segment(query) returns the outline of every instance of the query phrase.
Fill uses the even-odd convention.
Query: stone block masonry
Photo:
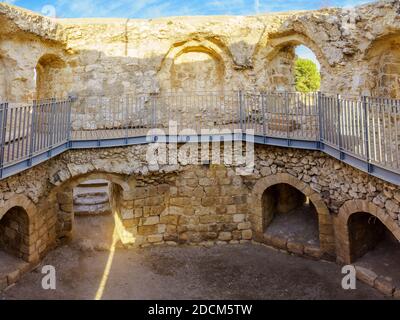
[[[257,238],[263,234],[264,222],[262,195],[269,186],[282,183],[291,185],[309,198],[318,213],[321,250],[335,256],[345,243],[340,231],[340,210],[351,200],[357,199],[360,203],[357,210],[370,212],[368,202],[380,210],[381,218],[399,229],[397,207],[400,203],[396,186],[371,177],[320,152],[261,146],[255,147],[255,167],[251,175],[238,176],[234,167],[221,165],[160,165],[158,171],[150,171],[146,162],[146,145],[108,149],[69,151],[47,162],[0,182],[2,201],[4,208],[9,207],[17,196],[24,195],[35,208],[38,221],[35,236],[40,253],[54,245],[57,238],[70,236],[73,228],[73,187],[88,179],[104,179],[111,182],[111,195],[112,211],[117,214],[125,238],[138,245],[166,243],[173,244],[185,243],[206,244],[226,242],[236,243]]]
[[[137,178],[135,188],[128,197],[123,197],[119,202],[119,212],[123,224],[131,235],[133,244],[140,245],[159,244],[163,243],[172,244],[197,244],[208,245],[221,242],[238,243],[242,241],[251,239],[251,225],[248,220],[245,191],[242,195],[238,195],[237,189],[229,188],[235,175],[233,169],[218,165],[211,165],[210,167],[196,166],[188,166],[179,173],[160,174],[156,173]],[[114,191],[113,199],[121,199],[121,195]],[[242,184],[240,177],[237,183]]]
[[[5,4],[0,4],[1,39],[0,44],[0,101],[21,102],[36,99],[66,96],[70,91],[82,97],[119,97],[126,93],[147,94],[173,92],[251,90],[294,90],[294,48],[300,44],[309,47],[315,54],[321,65],[322,91],[346,94],[363,94],[399,98],[398,82],[399,54],[398,50],[400,23],[398,18],[399,2],[395,0],[384,0],[352,9],[326,9],[309,12],[305,11],[242,17],[178,17],[146,20],[118,19],[103,21],[99,19],[51,19]],[[89,99],[83,104],[77,104],[74,125],[79,128],[94,129],[99,113],[95,101]],[[34,75],[35,68],[37,73],[36,82]]]

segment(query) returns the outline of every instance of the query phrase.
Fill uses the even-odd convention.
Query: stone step
[[[111,207],[109,203],[103,203],[105,204],[87,205],[75,205],[74,208],[74,214],[79,216],[88,215],[106,215],[111,214]]]
[[[99,180],[94,180],[92,181],[87,181],[79,184],[78,187],[79,188],[93,188],[104,187],[108,187],[108,183],[107,181]]]
[[[74,197],[74,205],[91,205],[104,204],[109,202],[109,197],[107,193],[105,192],[96,192],[98,193],[83,194],[79,194],[75,196]]]
[[[87,194],[101,193],[108,192],[108,186],[100,186],[102,187],[97,186],[79,187],[79,186],[74,189],[74,195]]]

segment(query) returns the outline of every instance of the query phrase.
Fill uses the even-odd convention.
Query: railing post
[[[125,128],[125,138],[126,138],[125,142],[127,145],[129,133],[129,123],[130,119],[129,110],[129,102],[130,98],[128,94],[126,94],[125,103],[126,115],[125,119],[126,123]]]
[[[261,100],[262,114],[262,118],[263,134],[264,138],[266,135],[266,120],[265,116],[266,108],[266,95],[265,93],[261,93]]]
[[[289,94],[286,90],[284,96],[284,104],[286,117],[283,118],[286,119],[286,127],[287,139],[289,139],[290,126],[289,115]]]
[[[37,106],[37,102],[38,101],[34,100],[32,106],[32,115],[30,137],[30,149],[29,153],[28,166],[31,166],[32,164],[32,158],[35,151],[34,149],[35,147],[36,127],[36,118]]]
[[[370,159],[369,140],[369,110],[368,103],[369,101],[367,96],[363,96],[362,99],[363,107],[364,119],[364,128],[365,150],[365,154],[367,162],[368,168],[368,172],[371,172]]]
[[[8,103],[3,103],[5,104],[0,104],[0,180],[3,176],[4,162],[5,149],[6,137],[7,122],[8,108]]]
[[[156,96],[154,92],[151,96],[152,102],[152,129],[155,129],[156,127],[156,117],[157,119],[156,112]]]
[[[243,98],[244,100],[243,93],[241,90],[238,92],[239,108],[239,113],[240,129],[242,132],[243,134],[244,124],[243,126],[244,120],[244,103]]]
[[[72,120],[71,122],[72,116],[72,103],[76,101],[77,101],[78,98],[74,97],[69,97],[68,100],[67,120],[66,127],[66,132],[68,147],[71,147],[71,142],[72,124]]]
[[[57,110],[56,109],[56,100],[57,99],[53,98],[51,100],[51,117],[49,123],[48,131],[49,137],[49,150],[50,152],[49,157],[51,154],[51,150],[53,146],[54,142],[55,116]]]
[[[317,98],[317,107],[319,126],[318,124],[319,136],[319,142],[323,142],[324,141],[324,137],[323,118],[323,109],[322,100],[323,96],[321,92],[322,91],[318,91]]]
[[[338,126],[338,130],[337,135],[338,133],[338,138],[337,136],[339,146],[339,150],[342,151],[342,143],[341,126],[342,128],[341,121],[342,121],[341,118],[341,95],[339,94],[337,94],[337,108]]]

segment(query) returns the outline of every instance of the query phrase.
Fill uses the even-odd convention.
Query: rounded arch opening
[[[319,257],[322,255],[329,259],[335,255],[335,247],[333,221],[328,209],[321,195],[312,189],[309,185],[289,174],[285,173],[278,173],[276,174],[262,178],[257,181],[250,196],[250,202],[254,204],[254,213],[251,218],[255,235],[270,245],[282,248],[284,243],[289,244],[289,237],[287,232],[282,234],[284,238],[272,237],[268,236],[268,229],[279,211],[287,211],[294,210],[295,214],[298,207],[309,210],[307,216],[303,211],[303,215],[307,218],[306,223],[302,224],[311,231],[312,237],[299,236],[306,239],[306,243],[296,243],[304,248],[304,254],[314,257]],[[283,203],[283,199],[290,198],[290,194],[294,196],[287,203]],[[301,219],[302,215],[301,212],[299,216],[293,215],[295,219]],[[271,242],[274,238],[279,241],[277,243]],[[280,202],[276,199],[281,193]],[[312,243],[319,244],[318,246],[311,245]],[[273,187],[277,185],[283,185],[280,187]],[[314,235],[317,229],[317,236]],[[317,226],[315,228],[315,222],[317,222]],[[310,241],[308,246],[307,241]],[[269,193],[269,196],[265,193]]]
[[[226,74],[230,60],[230,56],[225,47],[205,39],[194,39],[178,43],[171,47],[162,62],[158,75],[160,86],[162,92],[182,92],[186,93],[193,92],[220,91],[225,89],[225,82]]]
[[[316,55],[309,47],[297,42],[286,43],[275,49],[274,53],[270,55],[266,72],[269,85],[274,91],[302,92],[303,93],[316,92],[320,90],[321,86],[321,65]]]
[[[0,259],[2,267],[7,267],[7,264],[12,263],[13,259],[8,256],[9,255],[17,258],[21,258],[25,260],[29,259],[30,234],[29,217],[25,209],[18,206],[14,206],[7,211],[0,219]]]
[[[57,235],[58,239],[63,239],[70,241],[81,249],[86,250],[109,250],[126,233],[121,218],[121,203],[124,202],[124,192],[130,192],[132,183],[124,175],[104,172],[92,172],[78,175],[70,179],[55,189],[57,205],[56,209],[57,211],[59,229]]]
[[[384,223],[377,217],[367,212],[356,212],[349,217],[347,225],[349,238],[349,243],[350,261],[355,262],[360,260],[364,261],[375,260],[377,256],[381,256],[381,257],[376,260],[381,260],[382,256],[382,254],[391,256],[393,259],[397,258],[397,261],[400,261],[400,246],[399,241]]]
[[[85,249],[91,249],[108,250],[112,245],[115,226],[111,203],[112,195],[120,194],[122,188],[118,184],[114,184],[108,180],[102,179],[90,179],[81,182],[72,189],[73,205],[72,209],[73,213],[74,225],[72,231],[72,238],[75,244]]]
[[[319,227],[318,214],[315,207],[310,199],[306,195],[296,188],[289,184],[285,183],[280,183],[268,187],[263,193],[262,198],[262,202],[264,233],[270,236],[282,238],[287,240],[312,246],[319,246]]]
[[[7,70],[4,61],[3,57],[0,54],[0,103],[8,100],[8,96],[7,77],[8,79]]]
[[[365,95],[370,95],[376,97],[400,99],[400,33],[398,32],[393,34],[382,36],[372,42],[365,54],[365,62],[367,65],[367,69],[365,85],[363,89]]]
[[[175,58],[171,67],[171,91],[190,93],[188,92],[198,92],[219,91],[223,88],[224,74],[224,69],[222,60],[215,52],[204,47],[190,47],[181,51]]]
[[[288,35],[275,35],[262,40],[255,51],[256,71],[259,76],[258,85],[260,89],[269,91],[312,92],[323,90],[326,86],[324,82],[330,66],[319,47],[309,38],[300,34],[290,34]]]
[[[44,54],[39,60],[36,66],[34,75],[36,83],[36,98],[40,100],[52,98],[65,98],[68,94],[68,89],[70,85],[67,75],[67,65],[64,60],[57,55],[53,54]]]
[[[400,245],[399,241],[388,227],[376,216],[370,213],[362,211],[358,211],[350,215],[347,222],[348,234],[349,258],[349,262],[372,271],[379,276],[387,277],[391,279],[397,288],[400,284]]]

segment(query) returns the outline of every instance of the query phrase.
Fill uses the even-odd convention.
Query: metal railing
[[[31,158],[35,154],[52,149],[56,146],[71,141],[102,140],[146,136],[150,129],[164,129],[167,135],[171,120],[175,123],[177,132],[185,134],[201,134],[203,129],[233,132],[238,129],[244,130],[253,129],[256,136],[299,141],[314,141],[350,155],[365,162],[400,174],[400,100],[361,97],[353,98],[317,93],[280,92],[260,93],[238,91],[240,92],[201,92],[131,95],[116,97],[88,97],[75,100],[51,100],[36,102],[30,105],[20,105],[12,106],[7,103],[0,104],[0,169],[12,163]]]
[[[29,105],[13,105],[6,103],[0,103],[0,169],[9,164],[30,158],[38,153],[51,150],[55,147],[69,140],[70,132],[71,101],[50,99],[45,101],[35,102]]]

